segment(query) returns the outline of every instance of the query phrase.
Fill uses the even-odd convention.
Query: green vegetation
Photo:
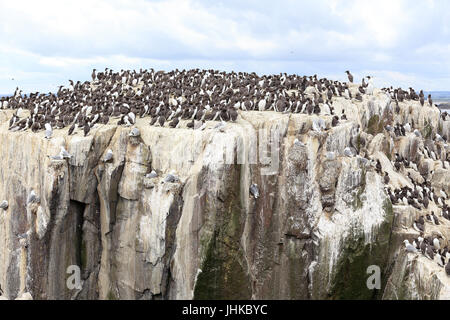
[[[392,160],[391,151],[390,153],[391,147],[390,140],[386,139],[384,139],[383,144],[383,152],[389,160]]]
[[[112,290],[109,290],[107,298],[109,300],[118,300],[114,293],[113,294]]]
[[[365,168],[361,168],[361,182],[357,189],[353,191],[354,193],[354,198],[352,204],[353,210],[355,211],[363,207],[363,201],[361,198],[362,194],[365,192],[366,184],[366,170]]]
[[[361,144],[361,137],[359,133],[356,138],[356,149],[358,153],[360,152]]]
[[[430,123],[431,121],[424,120],[424,127],[421,132],[424,139],[430,139],[432,137],[432,133],[433,131],[432,127]]]
[[[81,258],[80,256],[81,268],[82,270],[86,268],[87,264],[87,254],[86,245],[85,241],[81,241]]]
[[[336,277],[335,275],[331,299],[356,299],[360,300],[375,299],[379,298],[378,294],[382,292],[386,282],[387,275],[385,274],[387,259],[389,252],[389,243],[393,218],[393,213],[392,204],[389,199],[386,199],[383,205],[383,209],[385,212],[385,220],[376,231],[376,237],[375,241],[369,244],[365,244],[365,237],[363,231],[355,229],[350,233],[353,235],[344,241],[345,247],[338,263]],[[367,268],[372,265],[378,265],[381,269],[381,290],[368,290],[366,282],[370,274],[367,273]]]
[[[205,299],[250,299],[251,295],[250,282],[246,270],[241,264],[245,260],[239,243],[243,229],[242,216],[242,210],[240,200],[240,165],[231,168],[230,183],[224,184],[229,186],[226,191],[223,207],[217,209],[215,228],[211,235],[201,269],[202,271],[198,276],[194,292],[194,299],[204,300]],[[201,242],[206,244],[206,239]]]
[[[379,115],[373,115],[369,120],[368,125],[367,132],[372,135],[375,135],[382,132],[383,130],[383,124],[381,120],[380,122],[380,118]]]

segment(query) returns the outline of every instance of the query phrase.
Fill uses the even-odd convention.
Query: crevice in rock
[[[165,242],[165,252],[162,261],[164,265],[162,278],[161,285],[161,294],[152,296],[155,297],[160,297],[164,299],[169,299],[171,291],[171,287],[173,286],[171,274],[171,264],[174,254],[176,250],[176,232],[181,215],[184,203],[182,195],[183,194],[184,184],[175,196],[171,206],[170,205],[169,213],[166,219]]]
[[[86,209],[86,204],[74,200],[70,200],[69,208],[69,212],[75,216],[75,234],[76,240],[75,244],[76,260],[77,264],[82,271],[84,268],[85,261],[84,255],[85,257],[85,252],[83,252],[82,247],[83,234],[82,230],[83,222],[83,216]]]

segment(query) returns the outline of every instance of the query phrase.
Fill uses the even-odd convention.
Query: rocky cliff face
[[[426,212],[404,205],[393,205],[386,192],[383,176],[376,172],[373,163],[378,159],[390,178],[389,184],[393,189],[412,184],[406,174],[416,174],[412,169],[394,170],[391,160],[396,152],[407,158],[416,157],[414,149],[425,144],[432,146],[446,160],[450,151],[445,143],[430,143],[436,132],[450,139],[450,122],[440,120],[439,110],[411,101],[399,103],[400,112],[394,112],[390,97],[376,89],[373,95],[364,95],[362,102],[341,98],[332,98],[336,115],[345,109],[348,119],[331,128],[332,115],[285,114],[273,112],[240,112],[236,123],[229,122],[220,130],[214,122],[208,122],[205,130],[175,129],[149,126],[146,118],[137,120],[140,137],[129,137],[130,128],[116,125],[97,125],[86,138],[80,133],[68,137],[67,129],[55,130],[51,140],[44,139],[44,133],[9,132],[7,123],[14,111],[0,109],[0,200],[7,199],[9,207],[0,211],[0,285],[4,298],[30,297],[37,299],[371,299],[441,299],[450,298],[450,282],[443,269],[421,255],[404,252],[402,240],[419,236],[412,226],[414,219]],[[444,168],[442,161],[417,156],[418,170],[428,176],[434,187],[450,193],[450,171]],[[421,139],[411,132],[396,138],[383,128],[387,123],[412,123],[423,134]],[[367,288],[367,268],[372,265],[380,266],[382,288],[373,290]],[[80,266],[82,283],[80,288],[68,289],[68,266]],[[428,228],[449,240],[450,221],[441,218],[443,224]],[[73,156],[68,160],[52,160],[48,157],[59,152],[61,145]],[[248,191],[252,183],[257,184],[260,194],[257,199]],[[107,149],[113,150],[113,161],[103,162]],[[27,198],[33,189],[39,200],[27,204]],[[321,119],[329,130],[314,130]],[[179,178],[169,183],[164,179],[170,172]],[[156,178],[144,177],[153,170],[159,174]]]

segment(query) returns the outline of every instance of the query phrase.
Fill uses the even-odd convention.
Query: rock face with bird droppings
[[[334,114],[341,115],[344,109],[346,118],[331,126],[333,115],[293,114],[270,111],[238,111],[237,121],[200,123],[203,131],[186,128],[187,119],[177,128],[150,126],[148,118],[137,117],[132,127],[96,123],[85,136],[82,129],[67,135],[67,130],[54,127],[48,140],[45,132],[10,132],[8,122],[15,110],[0,110],[0,143],[2,147],[0,199],[8,199],[9,207],[0,217],[0,284],[5,298],[14,299],[26,291],[34,299],[317,299],[373,299],[375,293],[366,286],[368,266],[379,265],[382,271],[382,288],[376,292],[376,298],[396,299],[449,298],[450,283],[444,269],[432,261],[405,250],[404,240],[419,236],[411,226],[420,214],[414,207],[392,203],[385,189],[412,186],[402,162],[400,171],[396,171],[390,160],[396,152],[412,162],[412,144],[417,138],[420,151],[424,140],[412,132],[393,138],[383,119],[413,124],[419,131],[427,126],[444,138],[448,138],[449,126],[440,119],[438,108],[420,105],[419,101],[399,101],[399,113],[393,113],[395,103],[382,90],[374,89],[372,95],[363,94],[361,100],[333,97]],[[426,171],[434,189],[450,193],[449,172],[437,161],[417,155],[414,161],[427,164]],[[83,282],[81,290],[69,290],[66,285],[67,268],[72,265],[80,265]],[[439,216],[442,225],[426,224],[426,232],[441,232],[445,239],[450,239],[449,222]],[[56,165],[46,156],[58,154],[63,146],[70,157]],[[439,157],[448,155],[448,148],[440,141],[434,151]],[[379,115],[376,130],[367,131],[373,115]],[[349,84],[349,91],[356,97],[359,84]],[[25,232],[27,236],[21,243],[16,234]],[[380,161],[380,174],[371,164]],[[314,86],[304,91],[313,98]],[[272,131],[277,135],[268,138],[262,133]],[[438,211],[434,201],[430,201],[430,210]],[[383,176],[386,171],[390,178],[386,185]],[[134,129],[138,130],[140,138],[135,139]]]

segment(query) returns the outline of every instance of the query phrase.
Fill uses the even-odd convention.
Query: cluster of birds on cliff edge
[[[59,86],[57,93],[36,93],[24,94],[17,87],[14,95],[0,98],[0,109],[17,109],[9,121],[10,131],[21,131],[30,129],[34,132],[42,130],[46,130],[46,138],[51,138],[52,130],[69,127],[68,134],[73,134],[78,129],[82,129],[85,137],[96,124],[107,124],[112,119],[116,119],[118,125],[132,126],[136,121],[136,117],[151,117],[150,125],[168,126],[174,128],[179,127],[182,120],[190,120],[185,124],[187,128],[204,128],[205,121],[235,121],[238,117],[238,110],[274,111],[288,113],[321,114],[333,115],[333,125],[337,125],[338,121],[346,119],[345,111],[340,115],[334,115],[333,97],[340,97],[362,101],[362,94],[372,94],[374,89],[370,75],[363,79],[354,97],[347,82],[333,81],[315,76],[304,76],[283,74],[259,76],[255,73],[235,72],[226,73],[215,70],[175,70],[169,72],[150,70],[112,72],[113,70],[106,68],[104,72],[93,70],[92,81],[76,82],[69,80],[69,87]],[[409,92],[398,89],[392,90],[392,95],[400,101],[422,99],[423,91],[418,96],[411,87]],[[29,116],[22,118],[22,110],[30,110]],[[353,84],[353,77],[347,70],[349,82]]]
[[[426,212],[413,221],[412,228],[418,232],[420,236],[414,239],[412,245],[408,240],[404,240],[405,247],[408,252],[415,253],[421,253],[426,257],[435,262],[441,267],[445,268],[446,275],[450,276],[450,252],[448,252],[447,240],[443,238],[439,233],[437,236],[426,236],[426,225],[443,225],[443,219],[450,221],[450,210],[446,202],[449,198],[447,192],[442,189],[436,190],[432,185],[430,178],[433,172],[419,171],[421,161],[427,160],[440,161],[443,169],[450,169],[449,163],[447,159],[442,157],[444,153],[439,150],[441,139],[434,139],[427,139],[427,143],[417,149],[415,155],[408,158],[402,156],[397,152],[391,162],[394,171],[399,172],[408,178],[412,186],[405,186],[392,190],[390,186],[386,186],[386,191],[393,205],[402,206],[410,206],[422,213]],[[382,169],[379,161],[377,164],[377,170]],[[416,130],[414,135],[421,136]],[[404,137],[405,133],[399,135]],[[389,180],[385,181],[386,184]]]
[[[441,246],[440,240],[442,240],[442,236],[433,237],[429,236],[424,238],[422,233],[418,238],[415,238],[412,244],[406,239],[404,240],[405,248],[408,252],[413,253],[420,253],[432,261],[436,262],[439,266],[443,268],[448,276],[450,276],[450,253],[447,245],[443,249]]]
[[[404,206],[410,206],[421,212],[427,212],[425,215],[420,215],[419,218],[414,220],[412,228],[419,233],[419,237],[414,238],[412,245],[408,239],[404,240],[405,248],[407,252],[419,254],[420,253],[429,259],[437,263],[437,265],[444,268],[447,275],[450,276],[450,254],[446,239],[440,234],[426,235],[427,229],[427,225],[435,225],[437,226],[445,224],[442,219],[450,221],[450,209],[446,202],[450,198],[444,189],[437,190],[433,187],[429,178],[430,173],[426,172],[420,172],[417,168],[421,159],[431,159],[435,161],[439,160],[435,155],[431,156],[430,150],[426,151],[428,147],[424,147],[423,150],[419,150],[416,157],[409,160],[395,153],[395,159],[392,160],[394,170],[408,172],[404,175],[410,180],[412,187],[406,186],[395,189],[393,192],[390,187],[386,187],[386,191],[393,205]],[[441,159],[443,168],[449,169],[448,161]]]
[[[311,76],[290,75],[286,74],[259,76],[255,73],[235,72],[226,73],[215,70],[175,70],[169,72],[150,70],[112,72],[113,70],[106,68],[104,72],[92,71],[92,81],[76,82],[69,80],[69,87],[60,86],[56,93],[36,93],[24,94],[17,87],[14,95],[0,98],[0,109],[8,108],[17,110],[10,120],[9,127],[11,131],[21,131],[30,129],[34,132],[46,129],[46,138],[51,138],[52,130],[69,127],[68,135],[72,134],[78,129],[82,129],[85,137],[96,124],[108,124],[111,118],[118,120],[116,124],[130,126],[136,123],[136,117],[151,116],[150,125],[168,126],[174,128],[181,126],[180,120],[191,120],[186,124],[187,128],[204,128],[205,121],[236,121],[239,110],[274,111],[288,113],[321,114],[333,115],[333,127],[341,120],[346,120],[345,109],[341,115],[334,115],[333,98],[340,97],[362,101],[362,94],[373,94],[374,88],[371,76],[364,77],[354,97],[347,82],[334,81],[324,78],[318,79],[317,75]],[[424,106],[424,95],[422,90],[418,95],[411,87],[408,91],[390,88],[382,88],[396,101],[417,100]],[[23,110],[30,110],[30,116],[21,118]],[[350,72],[346,71],[350,84],[355,80]],[[434,106],[430,94],[428,100],[429,105]]]
[[[259,76],[254,73],[228,73],[215,70],[177,70],[168,72],[149,70],[114,72],[108,68],[98,74],[94,68],[91,82],[75,83],[71,80],[68,87],[60,86],[57,93],[33,93],[25,95],[17,88],[13,96],[0,98],[0,108],[18,109],[10,120],[10,130],[15,131],[30,129],[34,132],[45,129],[49,134],[45,137],[49,138],[53,128],[60,129],[69,126],[69,135],[79,128],[83,129],[84,135],[88,135],[91,128],[98,124],[106,124],[113,118],[117,119],[117,125],[133,125],[138,117],[151,116],[150,125],[168,126],[174,128],[180,126],[180,120],[190,120],[185,127],[192,128],[200,128],[207,120],[236,121],[239,110],[269,110],[283,112],[319,114],[323,107],[328,114],[333,114],[332,97],[341,96],[352,98],[346,83],[324,79],[318,79],[316,75],[310,77],[284,74]],[[314,87],[318,91],[309,96],[305,92],[308,87]],[[30,110],[30,116],[22,119],[21,114],[24,109]],[[362,99],[359,94],[354,98]]]

